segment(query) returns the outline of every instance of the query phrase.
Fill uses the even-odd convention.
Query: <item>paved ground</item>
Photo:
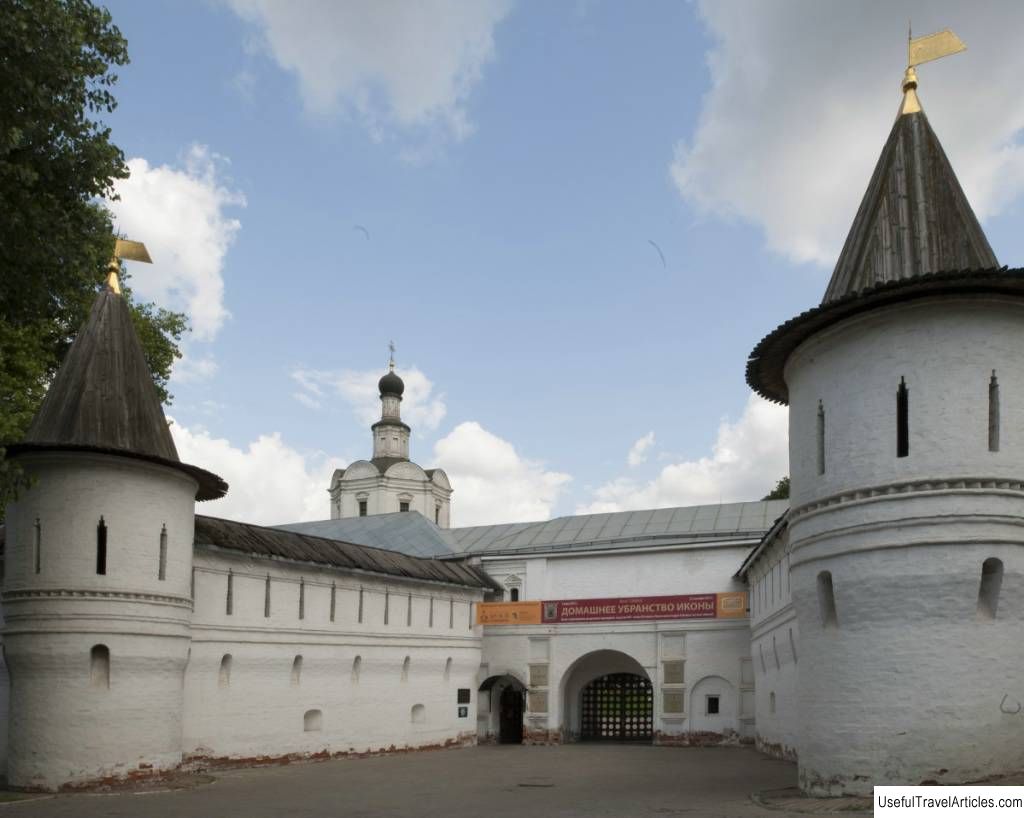
[[[141,794],[71,795],[0,806],[0,816],[89,818],[101,816],[194,818],[200,816],[245,816],[251,818],[342,816],[349,818],[618,818],[684,816],[695,818],[781,817],[795,813],[769,811],[750,802],[750,791],[793,786],[796,776],[796,765],[767,758],[749,748],[671,748],[618,745],[571,745],[550,747],[493,746],[215,772],[215,781],[192,789]]]

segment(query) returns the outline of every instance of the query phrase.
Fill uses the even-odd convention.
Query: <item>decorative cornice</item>
[[[79,599],[111,599],[146,602],[156,602],[162,604],[167,604],[191,609],[193,605],[191,598],[142,592],[132,592],[76,589],[51,589],[22,589],[3,591],[2,596],[3,603],[34,599],[70,598]]]
[[[990,477],[966,477],[941,480],[934,479],[897,482],[836,493],[816,501],[802,505],[791,510],[788,519],[791,524],[805,516],[839,506],[886,499],[899,495],[928,493],[933,495],[942,494],[987,491],[994,491],[1024,494],[1024,481]]]

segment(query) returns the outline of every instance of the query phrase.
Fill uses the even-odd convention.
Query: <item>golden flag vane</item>
[[[121,294],[121,289],[119,281],[120,263],[121,259],[148,263],[152,262],[144,243],[120,239],[116,239],[114,253],[108,267],[108,273],[106,283],[109,290],[116,294]]]
[[[920,112],[922,109],[916,93],[917,83],[915,67],[920,64],[942,58],[966,50],[966,46],[960,38],[948,28],[940,32],[915,38],[908,30],[908,64],[902,84],[904,95],[901,114]]]

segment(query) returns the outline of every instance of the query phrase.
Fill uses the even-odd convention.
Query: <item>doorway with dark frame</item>
[[[502,690],[499,701],[499,742],[503,744],[521,744],[523,740],[523,713],[524,707],[523,692],[510,685]]]

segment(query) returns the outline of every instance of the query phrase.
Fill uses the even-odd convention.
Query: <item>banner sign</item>
[[[530,602],[515,602],[479,603],[476,607],[477,612],[476,625],[500,625],[541,624],[541,602],[537,601]]]
[[[746,617],[747,601],[746,591],[729,593],[643,597],[587,599],[500,603],[482,603],[477,606],[477,624],[486,625],[544,624],[613,621],[742,618]]]

